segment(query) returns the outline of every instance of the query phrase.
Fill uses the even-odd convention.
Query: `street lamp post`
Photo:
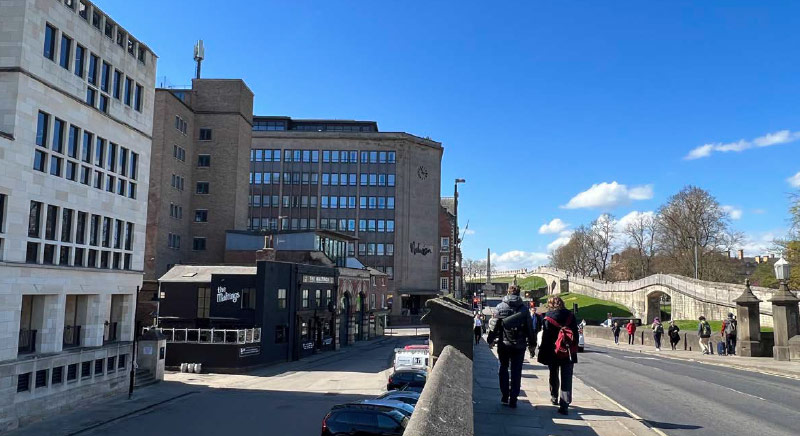
[[[775,360],[783,361],[787,361],[791,359],[791,353],[790,340],[794,337],[800,334],[800,326],[798,326],[798,303],[800,300],[791,293],[788,286],[788,281],[790,277],[791,267],[789,263],[782,257],[774,264],[775,275],[780,284],[779,290],[773,296],[770,300],[772,306],[774,330],[774,339],[773,356]]]
[[[456,258],[458,255],[460,244],[458,222],[458,184],[467,182],[465,179],[457,178],[454,183],[454,227],[453,252],[450,257],[451,273],[451,282],[454,295],[456,299],[461,299],[461,291],[456,282],[457,277],[456,270]]]

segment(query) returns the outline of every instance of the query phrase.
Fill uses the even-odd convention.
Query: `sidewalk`
[[[249,382],[250,378],[245,376],[256,376],[269,377],[290,371],[299,371],[313,367],[324,361],[371,346],[376,346],[395,339],[401,335],[382,337],[367,341],[360,341],[341,350],[313,355],[298,361],[281,363],[257,368],[243,374],[199,374],[172,372],[166,372],[164,381],[135,390],[131,400],[127,400],[127,394],[113,395],[87,406],[69,410],[62,414],[33,423],[7,433],[1,433],[5,436],[41,435],[46,436],[69,436],[81,434],[87,431],[132,415],[136,415],[168,403],[218,387],[236,388]]]
[[[536,434],[594,436],[654,435],[658,434],[620,408],[605,397],[575,377],[573,383],[573,402],[567,416],[559,415],[556,406],[551,405],[548,384],[548,370],[545,366],[526,360],[523,366],[521,389],[518,406],[515,410],[501,405],[497,374],[499,364],[495,353],[483,342],[474,348],[473,371],[473,404],[475,436],[504,436]]]
[[[615,344],[612,340],[590,337],[585,338],[587,346],[594,345],[604,347],[618,349],[622,351],[639,352],[669,358],[698,362],[706,364],[715,365],[778,376],[800,379],[800,361],[777,361],[770,357],[749,357],[733,356],[703,355],[699,350],[699,344],[689,344],[694,351],[683,350],[684,344],[680,342],[676,351],[671,351],[668,339],[665,340],[661,351],[656,351],[653,346],[643,345],[629,345],[621,340],[619,345]]]

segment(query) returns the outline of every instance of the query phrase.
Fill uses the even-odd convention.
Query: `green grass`
[[[558,295],[560,296],[568,309],[572,308],[574,303],[577,303],[579,307],[579,317],[588,321],[596,321],[601,322],[607,320],[607,314],[611,313],[616,317],[633,317],[631,311],[623,305],[606,300],[599,299],[579,294],[569,293],[563,293]],[[548,296],[540,298],[539,303],[546,304]]]
[[[675,320],[676,325],[683,331],[692,331],[696,332],[698,330],[699,322],[698,320]],[[710,320],[709,323],[711,327],[712,333],[719,333],[721,329],[722,321],[720,320]],[[763,332],[773,332],[773,327],[762,327],[761,330]],[[668,325],[668,322],[664,323],[666,329]]]
[[[531,276],[531,277],[522,278],[518,278],[517,281],[522,290],[533,290],[541,288],[548,286],[547,285],[546,281],[540,277]],[[512,283],[515,277],[511,276],[512,277],[492,277],[492,283]],[[468,280],[468,282],[475,283],[484,283],[485,279],[483,280]]]

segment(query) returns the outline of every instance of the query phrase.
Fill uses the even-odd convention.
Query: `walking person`
[[[574,365],[578,361],[577,356],[578,328],[574,314],[565,308],[563,300],[556,295],[548,300],[548,310],[543,321],[543,332],[539,352],[538,361],[549,367],[549,385],[552,404],[560,406],[557,412],[565,416],[568,412],[568,407],[572,400],[572,381]]]
[[[711,335],[711,329],[710,325],[706,320],[704,316],[699,316],[698,336],[700,337],[699,342],[703,355],[709,354],[710,350],[709,346],[709,342]]]
[[[612,332],[614,337],[614,341],[618,346],[619,341],[619,337],[621,330],[621,326],[620,326],[618,321],[614,321],[612,328]]]
[[[636,326],[633,321],[634,320],[629,320],[629,322],[626,326],[626,330],[628,333],[628,341],[629,345],[633,345],[635,336]]]
[[[498,346],[497,352],[500,364],[499,373],[499,383],[502,396],[500,402],[512,408],[516,408],[517,400],[520,390],[522,366],[526,348],[528,349],[533,359],[536,347],[536,336],[529,311],[520,296],[520,288],[513,284],[509,289],[509,293],[495,309],[494,315],[490,321],[486,340],[491,349],[497,341]]]
[[[726,349],[727,355],[735,355],[736,342],[737,336],[737,321],[734,317],[733,313],[728,313],[728,318],[724,320],[722,324],[721,333],[726,343]]]
[[[655,346],[657,351],[661,351],[661,340],[664,333],[664,329],[659,317],[656,317],[653,322],[651,327],[653,331],[654,340],[655,342]]]
[[[482,322],[480,316],[480,314],[476,314],[474,320],[474,326],[475,344],[477,345],[480,341],[480,339],[482,335]]]
[[[670,324],[668,330],[668,335],[670,340],[671,348],[674,352],[676,350],[676,346],[680,341],[680,328],[676,325],[674,320],[670,320]]]

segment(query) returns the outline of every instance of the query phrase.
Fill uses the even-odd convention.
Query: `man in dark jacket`
[[[542,340],[539,349],[538,362],[548,366],[550,372],[549,379],[549,384],[552,404],[559,405],[558,413],[566,415],[572,399],[572,388],[573,366],[578,360],[577,352],[572,352],[566,357],[560,357],[556,355],[555,344],[562,326],[571,330],[576,344],[578,339],[578,330],[577,321],[573,313],[565,308],[563,300],[556,295],[548,300],[548,311],[544,317]],[[554,320],[558,325],[553,324],[550,320]]]
[[[519,295],[520,291],[519,286],[513,285],[509,287],[509,293],[495,309],[494,315],[489,324],[487,342],[491,348],[498,341],[498,357],[500,362],[499,377],[499,382],[502,395],[501,402],[515,409],[520,389],[522,367],[526,347],[533,359],[536,346],[536,334],[529,311]],[[511,372],[509,385],[509,367]]]
[[[735,351],[737,336],[737,321],[734,317],[733,313],[728,313],[728,318],[723,321],[721,328],[721,333],[724,339],[725,337],[726,349],[726,353],[729,355],[735,355]]]

